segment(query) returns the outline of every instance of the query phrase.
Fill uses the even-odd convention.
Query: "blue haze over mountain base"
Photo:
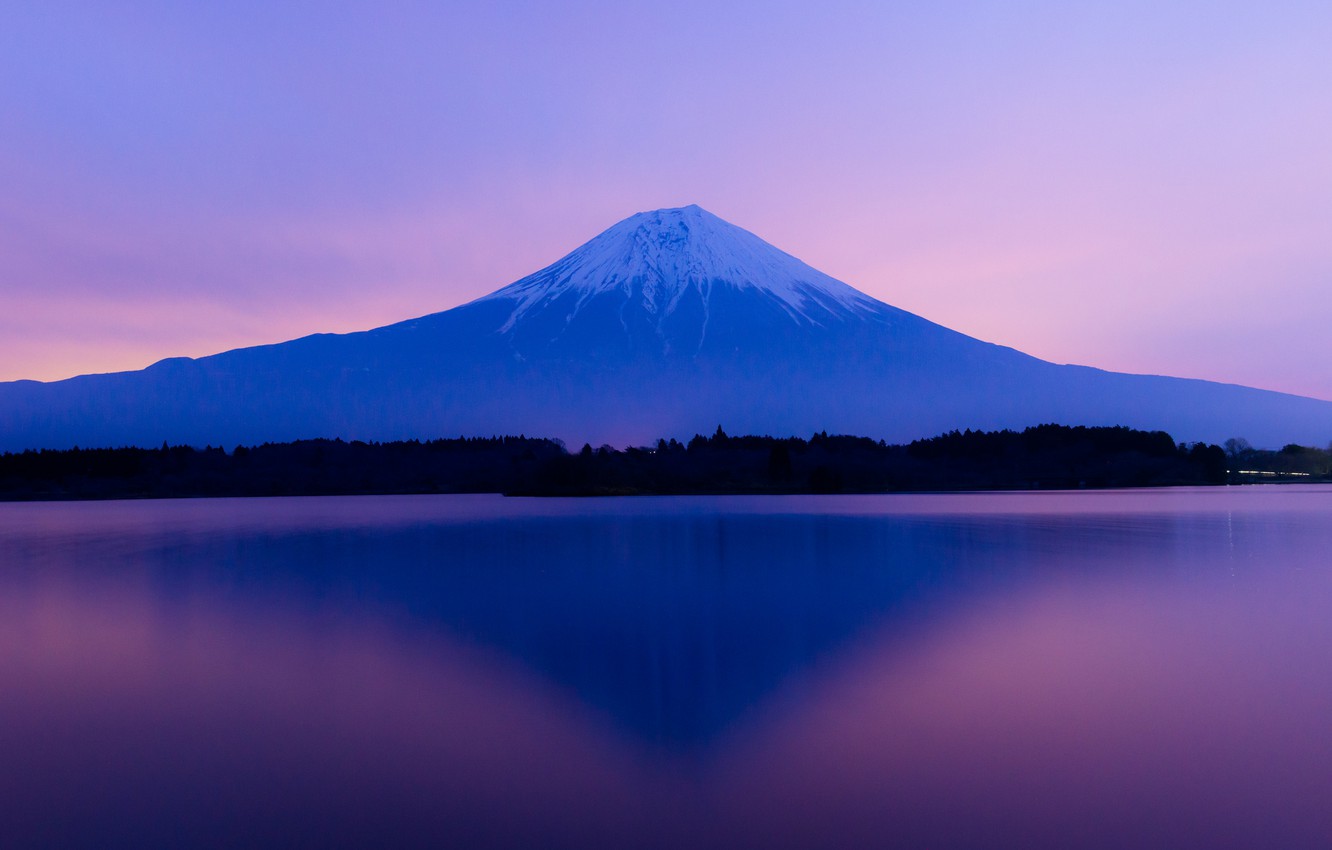
[[[571,443],[647,444],[664,437],[709,433],[720,423],[731,433],[773,434],[852,433],[899,442],[957,429],[1021,428],[1032,424],[1117,425],[1170,432],[1177,440],[1218,442],[1239,435],[1258,445],[1325,444],[1332,436],[1332,402],[1204,381],[1113,373],[1080,366],[1060,366],[963,335],[871,298],[696,207],[641,213],[623,221],[549,267],[476,301],[443,312],[366,332],[315,336],[196,359],[168,359],[139,372],[84,376],[54,383],[0,383],[0,450],[170,443],[226,445],[318,437],[382,440],[521,433],[562,438]]]

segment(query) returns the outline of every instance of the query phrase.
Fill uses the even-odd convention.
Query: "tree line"
[[[1289,444],[1277,451],[1256,449],[1244,438],[1232,438],[1225,442],[1224,447],[1233,483],[1278,480],[1289,481],[1298,480],[1321,481],[1332,480],[1332,443],[1325,449]]]
[[[518,495],[576,495],[730,493],[844,493],[1016,489],[1065,489],[1220,484],[1239,480],[1236,470],[1269,462],[1322,464],[1319,475],[1304,480],[1328,479],[1328,452],[1296,447],[1265,454],[1234,440],[1227,446],[1176,443],[1169,434],[1114,427],[1043,425],[1019,431],[955,431],[903,445],[863,437],[817,433],[810,437],[730,436],[719,426],[713,434],[688,440],[662,439],[654,446],[624,448],[586,446],[572,453],[558,440],[520,436],[376,442],[319,439],[233,448],[175,446],[27,451],[0,455],[0,500],[491,492]]]

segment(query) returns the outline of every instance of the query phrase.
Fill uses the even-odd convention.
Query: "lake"
[[[1287,485],[1197,489],[930,495],[564,499],[440,496],[0,504],[0,845],[78,847],[329,846],[574,847],[1328,847],[1332,832],[1332,487]]]

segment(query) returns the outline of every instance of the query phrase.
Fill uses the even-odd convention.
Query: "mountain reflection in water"
[[[74,846],[327,845],[844,847],[849,846],[1320,846],[1331,842],[1332,670],[1332,488],[1272,487],[1103,493],[853,497],[507,500],[491,497],[395,497],[0,505],[0,844]]]

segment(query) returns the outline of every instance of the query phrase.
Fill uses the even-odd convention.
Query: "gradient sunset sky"
[[[1332,4],[1323,2],[665,3],[274,3],[12,3],[0,19],[0,381],[140,368],[167,356],[204,354],[318,332],[363,329],[456,306],[537,270],[634,211],[696,203],[867,293],[954,329],[1058,362],[1229,381],[1332,399]]]

